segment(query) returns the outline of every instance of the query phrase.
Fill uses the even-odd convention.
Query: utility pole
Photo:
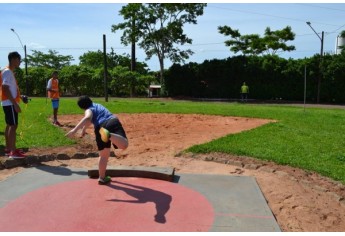
[[[309,26],[314,32],[320,40],[321,42],[320,58],[319,65],[319,74],[318,78],[317,93],[317,103],[320,103],[320,99],[321,81],[323,73],[322,68],[323,53],[324,35],[324,31],[322,31],[321,36],[315,31],[313,27],[312,27],[310,22],[306,22]]]
[[[104,65],[104,89],[105,97],[105,101],[108,102],[108,95],[107,78],[107,62],[106,45],[106,36],[107,35],[103,34],[103,49]]]

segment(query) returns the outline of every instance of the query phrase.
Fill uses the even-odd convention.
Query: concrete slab
[[[202,194],[211,202],[215,212],[215,221],[210,231],[215,232],[281,232],[280,228],[263,195],[254,177],[244,176],[207,175],[181,174],[178,183],[195,190]]]
[[[67,181],[82,179],[87,178],[87,170],[83,169],[73,168],[73,169],[62,167],[52,167],[42,165],[44,166],[33,167],[35,168],[29,168],[7,179],[0,182],[0,187],[1,191],[0,196],[0,207],[4,206],[10,201],[37,189],[48,186]]]
[[[132,166],[118,166],[116,167],[111,167],[106,170],[106,176],[117,177],[134,177],[149,178],[169,181],[173,181],[175,169],[170,167],[154,167]],[[92,170],[88,170],[88,176],[91,178],[97,178],[99,177],[99,173],[98,169],[90,169]]]
[[[49,204],[48,199],[52,199],[56,202],[60,199],[64,199],[64,204],[71,204],[70,209],[81,202],[84,197],[85,202],[96,197],[85,196],[86,192],[101,192],[105,195],[111,195],[111,201],[107,200],[96,204],[108,204],[100,209],[109,209],[110,213],[116,212],[117,222],[123,219],[131,218],[131,225],[126,228],[126,222],[108,230],[113,231],[156,232],[169,231],[189,232],[198,231],[221,232],[279,232],[280,229],[256,181],[254,177],[236,176],[180,174],[175,172],[174,182],[136,178],[114,178],[110,187],[101,188],[105,186],[98,186],[96,180],[89,180],[87,170],[83,169],[60,167],[39,166],[34,168],[30,168],[7,179],[0,182],[0,231],[12,221],[2,221],[1,218],[10,217],[8,213],[15,212],[6,208],[10,206],[19,207],[30,201],[30,196],[35,197],[32,211],[38,213],[37,208],[42,208],[39,201],[40,196],[48,209],[53,204]],[[164,223],[153,220],[152,206],[150,202],[154,203],[158,214],[164,212],[166,220]],[[96,207],[91,203],[86,202],[80,211],[90,208],[95,214],[100,207]],[[45,229],[35,228],[35,231],[51,231],[58,228],[52,228]],[[74,196],[70,197],[75,188],[76,183],[78,187]],[[91,228],[81,228],[85,231],[96,231]],[[40,195],[48,193],[52,195],[48,198]],[[133,225],[142,227],[130,230]],[[61,226],[64,222],[54,221]],[[25,212],[22,208],[17,212]],[[54,223],[53,215],[50,220]],[[58,207],[52,211],[59,211]],[[67,201],[71,198],[76,201]],[[17,218],[14,224],[19,223]],[[30,211],[30,206],[25,206]],[[76,200],[80,195],[80,201]],[[12,217],[18,218],[18,214]],[[136,201],[131,200],[134,196]],[[31,219],[27,216],[26,221]],[[66,218],[61,216],[60,220]],[[109,218],[113,220],[115,216]],[[36,220],[35,225],[39,225]],[[63,228],[61,230],[70,231]]]

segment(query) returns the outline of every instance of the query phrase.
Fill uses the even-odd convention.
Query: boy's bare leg
[[[123,150],[127,148],[128,146],[128,140],[125,138],[119,135],[112,133],[110,133],[110,137],[109,138],[112,143],[116,145],[119,149],[123,149]]]
[[[110,148],[106,148],[102,150],[101,150],[99,154],[100,154],[99,159],[99,177],[103,179],[104,177],[105,179],[105,174],[107,166],[107,164],[110,154]]]
[[[6,142],[5,146],[6,144],[5,148],[10,149],[9,136],[9,130],[10,126],[8,125],[6,125],[5,132],[5,136],[4,134],[5,138],[5,144]]]
[[[55,108],[53,110],[53,117],[55,123],[57,120],[57,116],[58,110],[59,109]]]

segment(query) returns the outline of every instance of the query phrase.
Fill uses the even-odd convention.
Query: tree
[[[118,67],[116,67],[109,71],[110,72],[110,76],[113,78],[110,83],[110,87],[112,91],[114,91],[116,95],[121,96],[125,96],[142,95],[146,93],[147,93],[148,86],[151,82],[155,80],[154,76],[152,75],[146,74],[139,74],[138,72],[129,70],[128,67],[116,66]]]
[[[121,42],[125,45],[131,44],[131,70],[134,71],[136,70],[136,53],[135,46],[137,41],[140,34],[140,31],[137,25],[137,13],[139,10],[141,6],[141,4],[135,3],[122,7],[120,11],[120,13],[124,18],[125,21],[116,25],[112,25],[112,32],[115,32],[114,33],[118,30],[124,30],[123,34],[121,38]]]
[[[344,69],[345,65],[345,53],[343,52],[340,54],[333,54],[335,55],[325,54],[323,57],[323,65],[322,63],[323,71],[323,90],[321,94],[321,98],[323,101],[330,102],[344,103],[345,101],[344,91],[345,87],[345,73]]]
[[[266,54],[267,55],[275,55],[280,50],[286,51],[290,51],[295,50],[295,46],[290,46],[286,45],[286,41],[294,40],[295,36],[290,27],[288,26],[281,30],[272,31],[268,26],[265,31],[264,37],[261,37],[257,34],[240,35],[239,30],[234,30],[228,26],[218,26],[219,33],[220,33],[226,36],[230,36],[231,38],[230,40],[226,40],[225,43],[226,46],[230,47],[230,51],[233,51],[234,53],[241,52],[245,55],[247,54],[254,55]]]
[[[122,9],[120,13],[124,18],[128,20],[127,23],[120,24],[113,27],[113,30],[124,29],[123,40],[128,43],[138,39],[139,45],[145,52],[148,60],[154,55],[157,55],[160,66],[160,82],[164,87],[164,81],[163,77],[164,69],[164,59],[168,58],[175,63],[184,62],[184,60],[194,53],[190,50],[181,50],[175,46],[178,45],[191,44],[192,40],[183,32],[183,25],[187,23],[197,24],[196,17],[202,15],[204,7],[208,4],[195,4],[189,3],[185,4],[177,3],[152,3],[148,4],[129,4]],[[133,27],[132,21],[134,7],[136,9],[135,16],[135,30]],[[137,39],[133,37],[137,35]]]
[[[30,93],[31,95],[40,96],[45,96],[47,95],[47,91],[46,89],[48,80],[52,77],[52,73],[55,69],[43,67],[31,67],[27,69],[29,69],[30,87]],[[63,90],[60,85],[60,90],[62,91]],[[22,83],[25,81],[19,81]]]
[[[82,66],[87,66],[94,69],[99,68],[103,68],[103,52],[100,50],[96,51],[89,51],[85,53],[81,56],[79,57],[80,63],[78,63]],[[115,67],[118,66],[128,67],[130,70],[130,60],[129,55],[119,55],[115,53],[113,48],[112,47],[111,52],[107,53],[107,64],[110,69]],[[137,62],[137,71],[140,73],[147,73],[148,69],[147,70],[148,65],[145,63],[141,62]]]
[[[344,30],[340,32],[340,36],[344,38],[345,38],[345,30]]]
[[[80,62],[79,64],[83,66],[88,66],[92,68],[103,68],[103,56],[104,58],[103,51],[100,50],[96,51],[89,51],[85,53],[81,56],[79,58]],[[112,48],[110,53],[107,53],[107,65],[110,69],[119,65],[129,67],[130,63],[130,60],[128,55],[118,55],[115,53],[113,48]]]
[[[103,68],[96,68],[96,69],[85,66],[72,65],[70,66],[63,67],[59,73],[59,82],[61,79],[61,86],[64,90],[65,95],[69,95],[78,96],[83,94],[87,94],[90,96],[101,96],[103,93]]]
[[[29,66],[36,67],[41,67],[52,68],[58,70],[65,66],[69,66],[73,58],[71,55],[63,56],[64,55],[59,55],[57,51],[53,50],[49,50],[47,55],[44,53],[36,50],[32,50],[32,55],[28,55],[27,57],[28,63]]]

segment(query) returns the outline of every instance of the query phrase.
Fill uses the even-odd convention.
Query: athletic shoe
[[[54,125],[59,127],[63,126],[57,121],[54,121],[53,124]]]
[[[109,176],[104,177],[106,178],[99,178],[98,180],[98,184],[101,185],[105,185],[111,182],[111,177]]]
[[[105,143],[107,143],[109,140],[110,134],[108,130],[103,128],[102,126],[99,131],[99,132],[101,136],[102,141]]]
[[[18,159],[22,159],[26,157],[27,156],[17,150],[13,151],[15,152],[10,152],[9,154],[9,158]]]
[[[6,148],[4,151],[6,156],[9,156],[11,151],[10,150]],[[22,154],[26,154],[25,153],[22,149],[16,149],[16,151]]]
[[[63,126],[57,121],[56,120],[55,124],[60,127]]]
[[[16,149],[16,151],[22,154],[26,154],[25,153],[22,149]]]

